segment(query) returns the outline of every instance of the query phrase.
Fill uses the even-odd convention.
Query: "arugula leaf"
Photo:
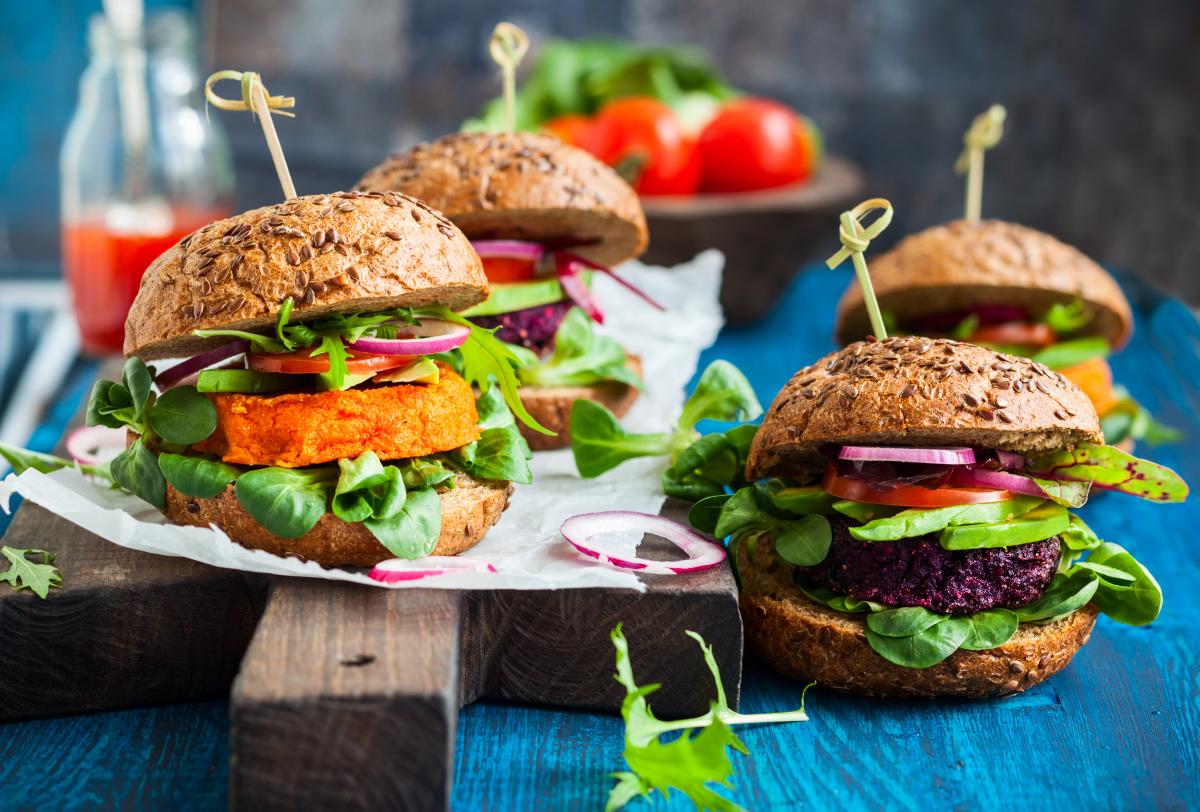
[[[442,517],[440,496],[432,489],[409,492],[402,509],[394,515],[384,518],[368,518],[362,522],[380,543],[397,557],[409,559],[419,558],[430,554],[436,546],[441,533]]]
[[[154,453],[150,451],[139,436],[126,450],[122,452],[109,463],[109,470],[113,480],[116,484],[160,510],[165,509],[166,483]]]
[[[347,362],[349,354],[340,336],[323,335],[320,346],[311,353],[311,357],[325,355],[329,358],[330,369],[324,374],[328,375],[334,389],[339,390],[346,388],[346,382],[348,374]]]
[[[506,403],[517,418],[527,426],[541,433],[551,435],[555,433],[542,426],[529,413],[521,402],[518,392],[519,382],[515,371],[522,366],[521,361],[513,352],[510,346],[495,337],[496,328],[489,330],[480,327],[443,305],[421,309],[420,314],[449,321],[469,328],[471,334],[459,350],[462,360],[462,376],[485,393],[491,387],[493,380],[498,385]]]
[[[8,568],[0,574],[0,582],[7,582],[14,590],[29,589],[44,600],[48,595],[49,589],[61,585],[62,577],[60,571],[54,566],[55,554],[44,550],[32,549],[18,549],[7,546],[2,546],[0,552],[10,563]],[[40,561],[31,560],[34,555],[40,557]]]
[[[1120,491],[1152,501],[1167,502],[1183,502],[1188,495],[1188,486],[1174,471],[1155,463],[1137,458],[1111,446],[1088,444],[1080,444],[1071,449],[1064,449],[1034,460],[1031,468],[1038,473],[1058,479],[1086,481],[1105,488]]]
[[[278,354],[288,352],[295,348],[280,341],[264,335],[247,331],[220,329],[206,329],[202,330],[193,330],[192,335],[202,338],[213,338],[220,337],[235,340],[245,340],[250,342],[252,350],[257,352]]]
[[[580,399],[572,404],[570,419],[571,445],[576,467],[583,478],[595,477],[635,457],[667,455],[670,451],[672,437],[668,434],[636,434],[625,431],[615,416],[605,407],[593,401]]]
[[[695,718],[664,722],[655,718],[645,698],[661,686],[654,684],[639,687],[634,678],[626,640],[619,623],[610,635],[616,652],[616,679],[627,691],[620,711],[625,723],[625,749],[623,755],[631,771],[613,774],[618,782],[610,793],[606,810],[617,810],[635,797],[648,797],[656,790],[668,799],[671,788],[683,792],[699,809],[737,810],[741,808],[713,790],[710,784],[731,788],[732,765],[726,748],[730,746],[747,755],[747,748],[730,729],[730,725],[741,724],[808,721],[803,705],[795,711],[751,715],[736,713],[729,708],[718,668],[710,646],[695,632],[687,632],[700,646],[716,687],[717,696],[708,713]],[[665,742],[659,737],[674,730],[686,731],[678,738]]]
[[[762,414],[762,408],[749,382],[736,366],[719,358],[708,365],[702,374],[694,391],[685,404],[678,422],[677,433],[690,432],[701,419],[712,419],[725,422],[739,421],[743,422],[755,420]]]
[[[1092,336],[1073,339],[1056,343],[1042,349],[1032,355],[1031,359],[1052,369],[1061,369],[1079,364],[1096,357],[1107,357],[1111,351],[1111,346],[1104,337]]]
[[[863,525],[850,528],[850,534],[858,540],[891,541],[922,536],[956,526],[984,524],[992,526],[999,522],[1006,522],[1028,512],[1045,501],[1036,497],[1017,496],[1011,499],[999,502],[961,505],[941,508],[923,509],[918,508],[906,509],[892,515],[873,520]]]
[[[168,390],[156,399],[147,414],[148,425],[160,436],[172,444],[191,445],[207,438],[216,430],[218,419],[216,409],[211,400],[192,386],[178,386]]]
[[[1054,303],[1043,316],[1041,321],[1052,329],[1058,335],[1066,335],[1077,331],[1085,327],[1091,320],[1091,316],[1080,297],[1069,304],[1063,303]]]
[[[1069,514],[1063,506],[1051,503],[1044,504],[1007,521],[985,524],[970,524],[948,527],[939,533],[939,543],[945,550],[965,550],[1016,546],[1046,540],[1068,529],[1070,523]]]
[[[107,465],[85,465],[69,460],[3,443],[0,443],[0,457],[12,466],[14,473],[19,474],[31,469],[46,473],[68,468],[77,468],[85,474],[102,478],[111,482],[112,478]]]
[[[238,500],[257,522],[270,532],[284,538],[297,538],[312,529],[326,512],[330,492],[337,478],[337,470],[329,466],[310,469],[263,468],[247,471],[236,479],[235,492]]]
[[[580,307],[572,307],[566,313],[554,338],[554,350],[545,360],[537,359],[519,369],[518,376],[523,384],[541,386],[582,386],[607,381],[614,381],[640,388],[643,382],[628,366],[625,350],[616,340],[594,330],[594,323]]]
[[[1111,574],[1100,578],[1092,602],[1104,613],[1118,622],[1136,626],[1149,624],[1157,618],[1161,610],[1163,599],[1161,588],[1148,570],[1120,545],[1103,541],[1079,567],[1087,565],[1103,576],[1106,568],[1126,575],[1129,580],[1125,583],[1117,583]]]
[[[163,452],[158,457],[158,465],[167,483],[184,495],[197,498],[213,498],[221,494],[230,483],[237,479],[242,469],[212,457],[195,455],[183,455]]]

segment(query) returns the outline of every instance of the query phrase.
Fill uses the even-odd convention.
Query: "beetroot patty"
[[[540,354],[544,354],[553,348],[553,340],[563,319],[573,303],[569,299],[557,303],[519,310],[498,315],[474,317],[472,321],[482,327],[490,329],[499,326],[497,336],[503,341],[524,346]]]
[[[893,606],[921,606],[933,611],[961,615],[998,607],[1017,608],[1028,604],[1040,597],[1054,575],[1060,556],[1059,537],[1013,547],[958,551],[943,550],[934,534],[891,542],[855,540],[849,533],[850,521],[841,517],[830,517],[833,535],[829,556],[819,565],[804,569],[810,577],[835,591]]]

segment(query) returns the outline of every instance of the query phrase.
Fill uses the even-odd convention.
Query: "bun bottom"
[[[369,566],[394,557],[362,524],[346,522],[327,512],[310,531],[295,539],[287,539],[274,535],[258,524],[237,500],[232,484],[216,497],[207,499],[187,497],[168,484],[165,514],[171,522],[179,525],[218,526],[233,540],[247,548],[264,550],[273,554],[314,561],[323,566]],[[499,519],[508,502],[513,485],[506,481],[479,480],[459,472],[455,477],[456,487],[440,493],[442,516],[441,535],[431,555],[457,555],[473,547]]]
[[[618,418],[625,416],[639,395],[637,388],[622,383],[609,381],[589,386],[571,387],[522,387],[519,392],[522,403],[532,416],[542,425],[557,434],[553,435],[541,434],[518,422],[519,429],[533,451],[553,450],[570,447],[570,414],[573,403],[581,399],[594,401],[604,406]],[[637,356],[627,355],[627,367],[639,375],[643,373],[640,360]]]
[[[774,557],[769,540],[763,538],[751,562],[740,547],[737,554],[742,583],[740,602],[748,647],[783,675],[802,681],[814,681],[833,690],[877,697],[939,697],[986,698],[1012,695],[1037,684],[1063,669],[1089,638],[1099,610],[1090,605],[1048,625],[1021,624],[1013,637],[1002,646],[986,651],[959,650],[940,663],[925,669],[903,668],[884,659],[871,648],[866,637],[864,615],[838,612],[807,598],[792,582],[792,567]]]

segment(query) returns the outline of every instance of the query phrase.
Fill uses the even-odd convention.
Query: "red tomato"
[[[315,348],[303,348],[290,353],[277,354],[259,353],[251,353],[247,355],[249,368],[260,371],[293,374],[315,374],[329,371],[329,360],[327,355],[310,356]],[[347,370],[352,374],[381,371],[406,365],[412,361],[412,356],[402,356],[363,354],[349,351],[350,355],[347,361]]]
[[[640,195],[693,195],[699,187],[701,165],[695,140],[688,135],[680,121],[668,106],[652,98],[632,97],[614,100],[599,111],[585,140],[580,145],[628,178]]]
[[[531,260],[507,257],[481,258],[485,274],[490,281],[499,283],[524,281],[534,278],[537,264]]]
[[[1017,322],[1008,322],[978,328],[971,336],[970,341],[983,343],[1013,345],[1027,345],[1037,347],[1045,347],[1054,343],[1056,339],[1055,333],[1048,325],[1041,323]]]
[[[766,99],[742,98],[726,104],[701,133],[699,147],[702,166],[702,189],[707,192],[721,193],[751,191],[787,185],[801,181],[811,174],[819,156],[819,145],[815,130],[808,121],[784,105]]]
[[[592,120],[586,116],[569,114],[555,117],[545,122],[540,126],[542,130],[558,138],[568,145],[579,146],[587,141],[592,125]]]
[[[928,488],[918,485],[902,485],[885,491],[876,489],[863,480],[839,475],[831,465],[827,470],[822,482],[822,488],[828,493],[836,497],[864,503],[908,507],[929,508],[1002,501],[1009,499],[1011,495],[1008,491],[969,487],[947,487]]]

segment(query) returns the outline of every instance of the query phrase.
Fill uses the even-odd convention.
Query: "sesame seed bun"
[[[962,220],[934,227],[905,238],[894,249],[870,260],[871,277],[881,309],[895,316],[901,325],[923,316],[950,313],[980,305],[995,304],[1021,306],[1038,318],[1056,303],[1070,303],[1080,299],[1093,317],[1084,332],[1105,337],[1115,348],[1126,344],[1134,328],[1130,305],[1113,277],[1080,251],[1043,232],[1012,223],[990,220],[973,226]],[[862,338],[871,330],[859,286],[852,282],[839,302],[836,335],[841,344]]]
[[[124,353],[149,359],[192,355],[229,339],[201,339],[191,335],[194,329],[218,328],[255,331],[273,327],[283,300],[294,298],[293,321],[306,320],[334,312],[357,312],[443,304],[459,311],[486,299],[488,288],[480,260],[461,230],[423,203],[398,193],[375,194],[345,193],[300,197],[208,224],[167,250],[147,269],[127,319]]]
[[[610,266],[641,254],[649,243],[645,218],[635,191],[610,168],[586,152],[546,135],[519,133],[456,133],[392,156],[363,176],[356,188],[368,191],[396,190],[425,201],[457,224],[472,239],[513,239],[566,245],[583,257]]]
[[[752,557],[741,544],[735,553],[741,580],[740,600],[748,647],[782,674],[803,681],[813,680],[835,690],[879,697],[941,697],[981,698],[1013,695],[1045,680],[1065,667],[1089,638],[1098,612],[1091,604],[1059,620],[1044,624],[1022,623],[1013,637],[998,648],[981,651],[959,650],[931,668],[917,669],[902,667],[887,661],[872,649],[866,639],[864,614],[839,612],[808,599],[793,582],[794,568],[774,556],[770,537],[762,537]]]
[[[369,566],[394,557],[361,523],[348,523],[327,512],[308,533],[294,539],[281,538],[267,531],[248,513],[238,500],[232,484],[216,497],[207,499],[188,497],[168,485],[165,514],[171,522],[181,525],[206,526],[213,524],[221,528],[231,539],[245,547],[264,550],[275,555],[295,557],[316,562],[324,566]],[[479,480],[459,472],[456,477],[454,488],[440,492],[442,515],[441,535],[431,555],[457,555],[473,547],[499,519],[507,504],[513,486],[507,481]]]
[[[906,336],[852,344],[797,372],[774,399],[752,444],[746,468],[747,478],[815,472],[825,465],[819,447],[828,444],[935,446],[975,446],[1029,453],[1053,450],[1079,443],[1104,443],[1094,405],[1081,390],[1062,375],[1032,361],[963,342]]]

